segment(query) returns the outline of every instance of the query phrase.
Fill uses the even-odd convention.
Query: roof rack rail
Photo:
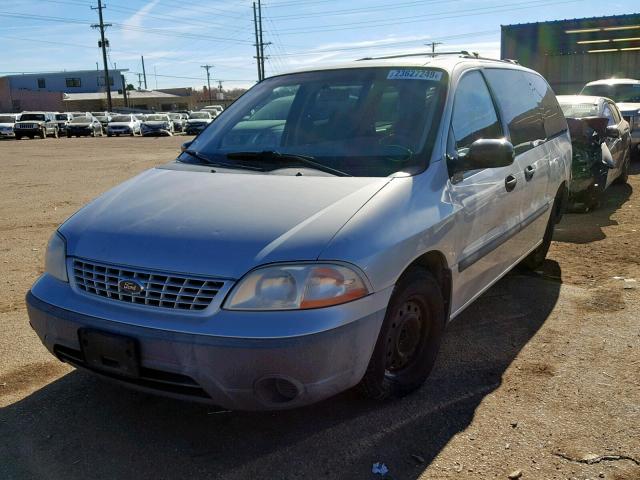
[[[471,54],[467,51],[453,51],[449,52],[426,52],[406,54],[401,54],[385,56],[373,57],[366,57],[355,60],[358,61],[362,61],[373,60],[388,59],[408,57],[426,56],[431,57],[443,55],[457,55],[470,56]]]
[[[470,58],[484,60],[514,64],[518,64],[518,60],[507,59],[503,60],[499,59],[484,57],[480,56],[477,52],[471,52],[462,50],[460,51],[436,52],[426,52],[406,54],[401,54],[385,56],[371,57],[366,57],[355,60],[358,61],[380,60],[389,59],[411,57],[420,57],[418,56],[434,57],[446,55],[458,55],[465,58]]]

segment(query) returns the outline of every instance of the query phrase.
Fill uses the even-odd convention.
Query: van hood
[[[67,241],[67,254],[108,263],[176,273],[188,273],[215,277],[238,278],[256,266],[272,262],[315,260],[337,232],[364,204],[392,179],[388,178],[375,178],[237,173],[210,173],[210,168],[198,171],[184,171],[166,168],[156,168],[143,173],[107,192],[79,211],[60,227],[60,231]]]

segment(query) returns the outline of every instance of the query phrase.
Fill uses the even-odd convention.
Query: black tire
[[[46,128],[44,128],[40,133],[40,138],[42,139],[46,139],[47,137]]]
[[[621,184],[623,185],[628,183],[629,172],[629,165],[631,161],[631,151],[629,151],[628,154],[625,159],[621,172],[619,176],[615,181],[616,184]]]
[[[563,212],[563,198],[565,194],[563,187],[557,194],[553,203],[551,212],[543,238],[542,243],[526,257],[521,261],[520,265],[526,269],[531,270],[536,270],[540,268],[544,262],[551,244],[556,224],[559,222]]]
[[[364,376],[357,388],[362,395],[370,399],[381,400],[393,397],[401,397],[417,389],[425,382],[433,368],[441,342],[445,326],[445,303],[439,284],[433,275],[423,268],[411,267],[402,276],[395,286],[376,344],[373,354]]]
[[[112,137],[112,134],[111,133],[107,133],[107,137]]]

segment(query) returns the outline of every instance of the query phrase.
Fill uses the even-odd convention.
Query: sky
[[[429,42],[442,42],[436,48],[443,51],[468,50],[486,56],[500,58],[500,25],[640,12],[639,0],[622,0],[605,2],[601,0],[471,0],[263,0],[263,42],[271,42],[265,48],[267,76],[310,66],[351,60],[367,56],[430,51]],[[224,89],[252,86],[257,80],[252,0],[105,0],[104,21],[113,25],[107,29],[110,67],[128,68],[127,81],[138,87],[138,73],[142,71],[140,56],[144,54],[148,88],[201,87],[206,84],[205,64],[212,65],[211,76],[216,85],[221,81]],[[0,4],[0,74],[89,69],[96,68],[97,61],[102,69],[102,56],[98,46],[99,32],[90,26],[97,22],[96,0],[3,0]]]

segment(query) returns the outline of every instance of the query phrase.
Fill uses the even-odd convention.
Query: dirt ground
[[[629,186],[612,186],[602,207],[594,213],[566,215],[558,229],[544,269],[536,274],[511,273],[484,295],[450,326],[433,375],[419,392],[397,401],[380,404],[361,401],[351,391],[311,407],[281,413],[238,413],[131,392],[77,371],[51,357],[28,326],[23,296],[42,270],[46,241],[58,224],[95,196],[142,170],[173,159],[185,137],[164,138],[96,138],[0,142],[0,320],[0,479],[38,479],[309,478],[373,479],[372,463],[385,462],[390,479],[506,478],[639,480],[640,472],[640,288],[625,279],[640,279],[640,165],[634,164]]]

